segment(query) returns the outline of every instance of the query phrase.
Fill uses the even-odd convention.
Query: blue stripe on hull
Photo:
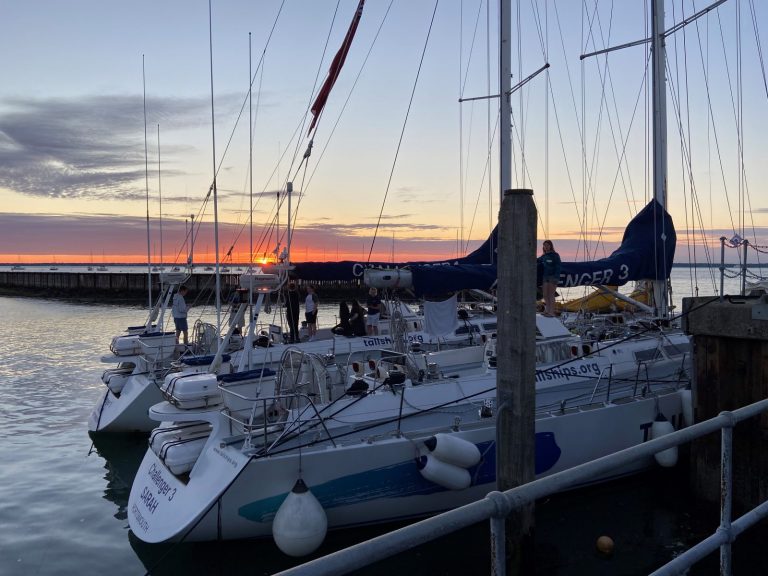
[[[447,491],[447,489],[423,478],[412,458],[399,463],[346,476],[309,487],[324,509],[353,505],[376,500],[426,495]],[[480,462],[469,469],[473,485],[484,485],[495,481],[496,464],[495,459],[495,440],[477,444],[482,457]],[[552,468],[560,458],[561,451],[552,432],[536,433],[536,461],[535,474],[540,474]],[[288,492],[249,503],[239,508],[238,514],[242,517],[255,522],[271,522]]]

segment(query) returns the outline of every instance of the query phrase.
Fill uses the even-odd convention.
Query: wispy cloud
[[[131,200],[144,198],[144,180],[143,104],[141,96],[85,96],[77,98],[25,99],[5,99],[0,108],[0,186],[27,195],[50,198],[78,198]],[[152,121],[160,121],[166,130],[176,130],[196,125],[203,121],[208,104],[205,98],[165,99],[148,100],[147,108],[152,110]],[[172,168],[165,168],[166,176],[174,174]],[[181,152],[181,146],[167,152]]]

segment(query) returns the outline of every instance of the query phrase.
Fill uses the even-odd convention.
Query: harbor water
[[[0,414],[3,423],[0,462],[0,575],[137,575],[270,574],[302,562],[282,555],[272,541],[248,541],[146,545],[129,532],[126,509],[130,486],[148,444],[145,436],[105,438],[93,445],[87,431],[87,417],[102,392],[101,373],[107,366],[99,362],[112,336],[144,320],[145,311],[139,306],[0,296],[0,314],[6,321],[6,331],[0,342]],[[537,503],[535,555],[538,575],[620,574],[647,574],[716,529],[719,507],[694,501],[688,492],[684,469],[657,470],[624,480],[555,496]],[[484,523],[365,569],[361,574],[490,574],[488,527]],[[760,543],[766,531],[761,528],[740,538],[733,555],[737,574],[765,574],[768,552]],[[331,533],[314,557],[377,535],[391,526]],[[675,298],[691,293],[687,269],[674,269]],[[594,545],[600,535],[611,535],[617,547],[611,556],[600,556]],[[715,554],[689,574],[718,574],[718,560]],[[333,325],[337,306],[326,302],[321,307],[320,326]],[[737,279],[729,279],[726,292],[737,293]],[[699,295],[711,294],[714,290],[701,288]]]

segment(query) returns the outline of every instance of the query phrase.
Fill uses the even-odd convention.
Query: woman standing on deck
[[[543,266],[542,285],[545,306],[544,309],[544,315],[550,317],[555,315],[554,305],[556,288],[559,282],[561,263],[560,255],[554,250],[553,243],[549,240],[545,240],[542,245],[543,254],[536,260]]]

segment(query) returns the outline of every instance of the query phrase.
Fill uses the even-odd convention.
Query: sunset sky
[[[311,103],[346,32],[359,0],[212,0],[213,91],[221,258],[231,249],[235,262],[248,261],[252,196],[254,260],[270,255],[276,244],[275,225],[285,231],[287,204],[276,217],[277,191],[293,180],[292,206],[297,216],[292,256],[296,260],[367,259],[376,227],[373,260],[441,259],[470,251],[489,235],[499,207],[496,99],[459,103],[457,99],[497,94],[497,1],[470,0],[414,1],[368,0],[349,55],[320,120],[309,161],[302,166]],[[0,53],[0,262],[146,262],[147,248],[142,56],[146,80],[150,252],[153,261],[186,261],[185,231],[191,214],[201,225],[195,244],[196,261],[214,260],[213,202],[204,203],[213,178],[208,0],[112,1],[4,0]],[[645,46],[639,46],[580,61],[580,54],[648,37],[644,1],[602,2],[583,13],[579,1],[513,2],[512,84],[550,62],[549,87],[544,73],[513,95],[513,186],[533,188],[539,213],[539,238],[551,237],[565,259],[601,258],[615,247],[627,222],[651,198]],[[759,245],[768,245],[768,161],[768,83],[755,46],[766,43],[767,3],[732,0],[668,39],[669,207],[678,231],[677,261],[707,261],[703,246],[738,232]],[[253,105],[253,197],[249,185],[249,31],[252,35]],[[708,3],[667,0],[667,28]]]

